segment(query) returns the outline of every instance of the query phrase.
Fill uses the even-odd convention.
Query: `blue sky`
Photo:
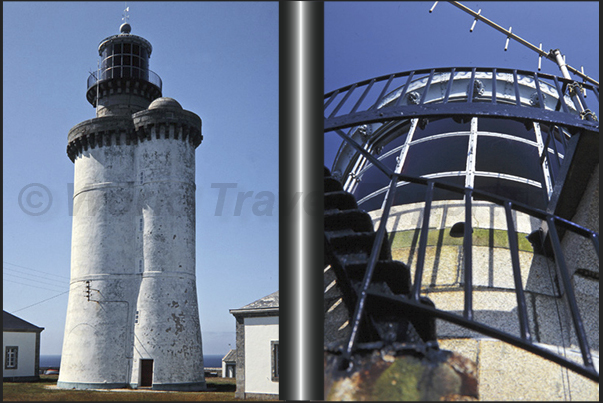
[[[359,81],[382,75],[424,68],[443,67],[502,67],[538,71],[538,54],[514,41],[510,41],[508,51],[504,51],[506,36],[479,21],[471,34],[470,30],[474,18],[451,4],[440,1],[432,13],[428,13],[434,2],[325,2],[325,54],[324,88],[325,93]],[[520,2],[460,1],[466,6],[498,24],[507,29],[512,25],[512,32],[537,46],[541,43],[545,51],[557,48],[565,55],[567,64],[578,69],[583,65],[586,74],[599,80],[599,2]],[[331,132],[325,144],[326,163],[332,159],[340,138]],[[542,72],[562,76],[556,64],[542,59]]]
[[[243,2],[127,2],[133,34],[144,37],[154,46],[149,65],[163,80],[163,95],[174,98],[185,108],[202,117],[204,141],[196,151],[197,279],[204,354],[224,354],[235,345],[235,320],[228,310],[240,307],[278,290],[278,4]],[[67,292],[70,272],[71,226],[69,189],[73,179],[73,164],[66,155],[67,135],[71,127],[95,116],[95,110],[85,99],[87,76],[97,67],[99,43],[106,37],[119,33],[125,2],[3,2],[3,309],[46,329],[42,332],[41,354],[60,354],[67,303]],[[43,184],[53,196],[47,213],[36,216],[26,214],[19,205],[19,194],[28,184]],[[271,192],[276,197],[271,216],[256,216],[252,209],[258,192]],[[237,188],[228,190],[221,217],[215,215],[219,189],[211,187],[217,183],[237,183]],[[237,193],[250,191],[254,194],[242,204],[241,215],[234,215]],[[49,198],[33,194],[28,202],[41,205],[37,212],[49,204]]]

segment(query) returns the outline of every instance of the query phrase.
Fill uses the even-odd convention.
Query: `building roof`
[[[228,353],[222,358],[222,361],[229,362],[235,362],[236,360],[236,349],[230,349]]]
[[[22,331],[41,332],[44,328],[36,326],[28,322],[5,311],[3,311],[3,331]]]
[[[276,292],[257,300],[238,309],[231,309],[230,313],[234,315],[257,315],[274,314],[278,315],[279,309],[279,291]]]

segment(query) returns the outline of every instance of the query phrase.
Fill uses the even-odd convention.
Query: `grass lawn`
[[[201,392],[177,392],[125,391],[95,391],[77,390],[49,389],[45,386],[55,386],[59,375],[41,375],[41,380],[37,382],[3,382],[3,401],[10,401],[230,401],[234,400],[235,386],[235,379],[229,378],[207,377],[206,381],[209,391]]]

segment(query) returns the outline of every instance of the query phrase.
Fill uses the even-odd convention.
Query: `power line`
[[[69,292],[69,290],[62,293],[58,294],[54,296],[38,302],[36,303],[20,309],[13,311],[13,313],[15,313],[26,309],[42,303],[57,297],[65,294]]]
[[[4,267],[4,274],[32,281],[46,282],[50,281],[60,283],[63,287],[69,281],[65,279],[57,280],[59,279],[45,278],[41,277],[35,274],[25,273],[20,272],[22,271]],[[9,273],[7,273],[7,271],[18,273],[20,275]],[[34,279],[26,277],[22,276],[27,276],[34,277]],[[57,285],[55,284],[48,284],[51,285]]]
[[[45,290],[52,291],[56,292],[58,290],[54,289],[46,288],[20,282],[8,279],[4,279],[3,277],[3,281],[6,282],[10,282],[18,284],[27,286],[41,289]]]
[[[6,264],[7,264],[21,268],[45,274],[52,276],[69,279],[69,277],[63,276],[42,271],[19,265],[15,264],[5,261],[2,262]]]

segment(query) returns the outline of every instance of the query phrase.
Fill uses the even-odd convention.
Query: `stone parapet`
[[[98,147],[117,145],[130,145],[153,139],[178,139],[189,142],[195,148],[201,144],[203,137],[201,133],[201,119],[194,113],[183,110],[178,111],[159,109],[141,111],[132,115],[119,115],[103,116],[85,121],[75,126],[69,131],[68,138],[67,154],[72,162],[84,151]]]

